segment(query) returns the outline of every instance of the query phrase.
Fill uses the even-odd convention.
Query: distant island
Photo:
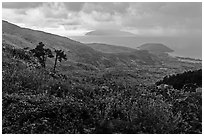
[[[145,44],[144,44],[138,47],[138,49],[143,50],[145,50],[156,53],[164,53],[173,52],[175,51],[171,49],[165,45],[160,43],[147,43]]]
[[[95,31],[91,31],[85,34],[85,35],[90,36],[137,36],[134,34],[129,32],[118,30],[93,30]]]

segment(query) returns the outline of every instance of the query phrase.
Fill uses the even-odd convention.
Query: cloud
[[[124,13],[131,3],[127,3],[125,2],[121,3],[117,2],[102,2],[96,3],[98,2],[94,2],[92,3],[85,3],[82,10],[87,13],[91,13],[93,11],[101,12],[106,13],[107,13],[107,12],[111,14],[120,13]]]
[[[151,33],[155,33],[155,35],[176,35],[174,36],[181,34],[192,34],[193,31],[195,33],[201,31],[202,25],[202,17],[201,13],[202,8],[201,7],[202,3],[136,3],[131,5],[128,9],[128,12],[123,16],[122,25],[124,26],[131,27],[131,29],[137,29],[138,31],[146,33],[147,32]]]
[[[67,16],[67,14],[65,8],[63,7],[63,3],[43,3],[43,5],[36,10],[39,10],[45,17],[46,18],[57,18],[55,19],[64,18],[64,20]]]
[[[38,7],[39,6],[43,3],[39,2],[2,2],[2,6],[3,8],[14,9],[31,8]]]
[[[67,10],[69,11],[73,11],[77,12],[81,10],[83,7],[85,3],[83,2],[65,2],[63,3]]]
[[[175,16],[185,17],[183,18],[188,17],[193,17],[191,18],[201,17],[202,15],[202,3],[200,2],[189,2],[183,3],[185,2],[178,3],[180,2],[176,3],[178,2],[174,2],[170,3],[167,3],[163,5],[163,6],[159,8],[159,11],[165,14],[174,16],[177,15]]]
[[[8,2],[10,3],[3,2],[2,7],[3,7],[2,12],[3,12],[2,17],[6,20],[14,23],[23,25],[27,27],[34,27],[39,29],[48,30],[59,32],[59,30],[63,31],[76,31],[77,33],[97,29],[119,29],[131,31],[138,34],[145,35],[156,35],[160,36],[171,35],[183,35],[195,33],[199,35],[202,27],[202,3],[192,3],[186,2],[188,3],[170,2],[172,3],[164,2],[166,3],[158,2],[136,2],[132,3],[122,2],[94,2],[83,2],[45,3],[29,3],[14,3]]]

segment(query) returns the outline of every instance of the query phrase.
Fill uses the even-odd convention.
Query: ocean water
[[[127,47],[136,48],[145,43],[161,43],[174,50],[171,54],[175,56],[189,57],[192,58],[202,59],[202,38],[200,37],[126,37],[108,36],[71,36],[73,37],[68,37],[74,40],[76,40],[83,43],[102,43],[114,45],[123,46]]]

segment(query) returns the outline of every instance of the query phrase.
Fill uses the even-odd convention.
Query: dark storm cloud
[[[15,9],[30,8],[34,8],[39,6],[43,3],[39,2],[2,2],[2,7],[4,8]]]

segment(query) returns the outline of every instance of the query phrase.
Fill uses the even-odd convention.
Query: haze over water
[[[114,45],[123,46],[127,47],[136,48],[143,44],[148,43],[161,43],[174,50],[174,52],[170,53],[174,56],[178,56],[194,58],[202,59],[202,38],[200,37],[139,37],[135,37],[111,36],[72,36],[68,38],[70,38],[74,40],[76,40],[83,43],[102,43]]]

